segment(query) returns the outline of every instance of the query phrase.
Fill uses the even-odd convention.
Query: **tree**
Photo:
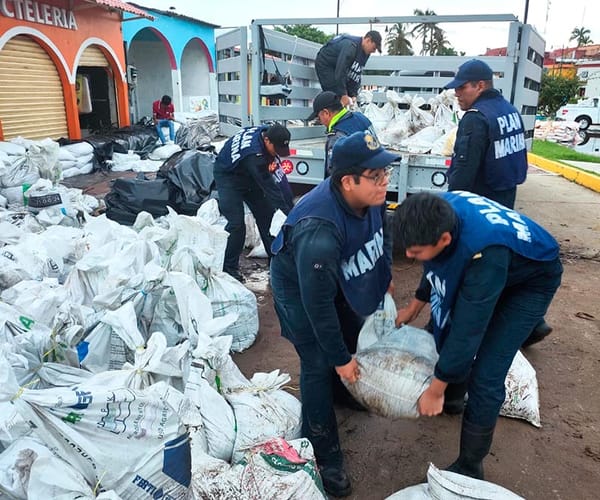
[[[386,36],[386,41],[387,53],[390,55],[413,55],[412,44],[408,38],[411,34],[406,32],[402,23],[395,23],[390,29]]]
[[[276,26],[274,30],[286,33],[307,40],[321,44],[325,44],[335,36],[332,34],[327,34],[321,30],[310,25],[285,25],[281,26]]]
[[[580,86],[580,82],[577,76],[572,77],[568,77],[560,75],[551,75],[546,72],[542,74],[540,93],[538,103],[538,109],[546,116],[554,117],[558,109],[572,98],[575,97]]]
[[[590,44],[594,43],[593,42],[590,37],[591,31],[583,26],[581,27],[575,27],[572,31],[571,36],[568,41],[576,40],[578,47]]]
[[[422,47],[419,55],[431,55],[433,54],[432,50],[434,45],[434,39],[437,33],[440,29],[436,23],[424,22],[416,25],[411,31],[412,36],[417,35],[420,39],[421,37]],[[414,13],[415,16],[434,16],[437,14],[432,10],[428,9],[424,11],[415,8]]]

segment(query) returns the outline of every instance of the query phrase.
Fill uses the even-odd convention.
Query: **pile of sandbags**
[[[0,276],[4,277],[0,291],[0,489],[15,498],[137,498],[143,495],[165,498],[214,498],[199,492],[236,492],[235,498],[325,498],[309,443],[299,439],[301,423],[301,402],[281,388],[291,379],[278,371],[256,374],[248,380],[234,363],[229,352],[249,347],[259,331],[256,297],[240,283],[221,272],[226,235],[221,227],[207,222],[215,216],[214,205],[195,218],[172,213],[158,220],[141,212],[131,229],[102,217],[90,217],[78,227],[36,225],[31,233],[32,223],[16,225],[6,210],[0,218]],[[32,212],[25,217],[37,220]]]
[[[579,123],[571,121],[536,120],[534,130],[534,138],[551,142],[562,143],[560,144],[574,146],[579,144],[584,140],[579,134]]]

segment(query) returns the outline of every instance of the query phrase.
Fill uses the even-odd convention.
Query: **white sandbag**
[[[36,435],[61,458],[70,464],[83,475],[88,484],[110,489],[125,498],[138,498],[145,493],[162,491],[163,498],[186,499],[191,476],[191,469],[188,437],[178,415],[181,409],[177,403],[187,401],[162,381],[143,391],[135,391],[131,389],[100,386],[94,383],[92,378],[75,387],[38,390],[19,389],[10,368],[5,362],[0,362],[0,400],[5,401],[12,399],[15,406],[35,430]]]
[[[523,498],[500,486],[487,481],[470,478],[470,477],[439,469],[431,463],[427,472],[427,483],[411,486],[389,496],[384,500],[524,500]]]
[[[220,359],[215,359],[214,367],[220,379],[222,393],[233,408],[237,423],[237,432],[233,454],[233,463],[240,459],[246,451],[272,437],[281,437],[287,440],[300,438],[301,418],[301,403],[293,396],[279,388],[288,383],[290,379],[289,374],[280,374],[278,369],[268,373],[256,373],[251,380],[246,379],[229,355],[224,354]]]
[[[525,500],[521,497],[503,487],[487,481],[475,479],[459,474],[443,470],[439,470],[435,465],[430,464],[427,474],[430,495],[432,499],[465,500]]]
[[[137,326],[137,320],[132,302],[128,302],[115,311],[107,311],[98,324],[85,338],[78,347],[80,358],[81,366],[94,373],[98,373],[108,370],[120,370],[127,361],[133,361],[136,348],[143,348],[145,341]]]
[[[256,221],[252,213],[246,205],[244,205],[245,214],[244,215],[244,221],[246,230],[246,234],[244,244],[244,248],[254,248],[260,245],[262,242]]]
[[[176,144],[166,144],[153,150],[149,155],[149,159],[154,160],[166,160],[175,154],[181,151],[181,147]]]
[[[63,164],[65,163],[63,162],[75,162],[77,158],[76,157],[69,149],[63,146],[64,147],[59,147],[58,156],[59,161]]]
[[[25,436],[16,440],[11,444],[0,455],[0,491],[8,495],[12,498],[26,500],[33,497],[28,497],[28,487],[33,464],[39,459],[53,457],[52,452],[40,441],[36,437]],[[55,498],[44,495],[40,498]],[[53,472],[56,474],[58,470]]]
[[[26,148],[20,145],[16,144],[12,142],[8,142],[0,141],[0,151],[1,151],[8,155],[15,156],[23,156],[27,152]]]
[[[0,194],[0,207],[3,208],[7,208],[8,206],[8,199]]]
[[[236,314],[238,319],[224,331],[221,335],[230,335],[232,339],[231,350],[235,352],[241,352],[250,347],[255,341],[259,328],[259,322],[257,302],[255,294],[234,278],[224,272],[212,272],[203,268],[201,271],[204,281],[200,286],[204,293],[210,300],[214,318],[230,314]]]
[[[226,354],[230,351],[231,337],[219,337],[211,342],[200,345],[194,352],[184,393],[194,403],[201,413],[207,442],[207,451],[211,456],[227,462],[231,461],[236,433],[236,422],[233,410],[227,401],[218,391],[219,385],[216,381],[216,372],[210,367],[214,365],[214,359]]]
[[[263,244],[262,239],[259,244],[251,249],[246,256],[248,258],[256,258],[267,259],[268,255]]]
[[[505,400],[500,410],[500,416],[523,419],[529,422],[536,427],[541,427],[539,407],[539,397],[538,384],[535,370],[529,362],[520,351],[517,352],[505,380]]]
[[[97,493],[95,488],[88,484],[82,474],[58,457],[52,456],[44,456],[35,460],[31,466],[27,491],[27,498],[31,499],[38,498],[50,498],[54,500],[123,500],[114,490]]]
[[[19,185],[20,186],[8,187],[0,187],[0,193],[6,198],[8,205],[20,207],[24,205],[23,187]]]
[[[114,152],[111,159],[109,164],[112,171],[119,172],[123,171],[132,170],[133,165],[141,160],[141,156],[137,154],[132,151],[127,153],[122,153]]]
[[[60,147],[64,150],[72,154],[75,158],[79,158],[94,153],[94,147],[88,142],[83,141],[76,143],[70,144]]]
[[[54,280],[35,281],[33,280],[23,280],[12,287],[3,291],[0,296],[6,303],[14,305],[26,312],[29,317],[48,326],[51,326],[55,315],[59,309],[60,305],[67,301],[68,295],[67,291]]]
[[[215,473],[216,465],[206,460],[206,468],[195,469],[192,480],[193,498],[197,500],[219,500],[224,499],[249,500],[257,499],[264,500],[323,500],[327,498],[319,476],[312,447],[307,439],[292,440],[288,442],[282,439],[272,439],[255,447],[247,453],[242,461],[227,470]]]
[[[40,177],[38,169],[30,163],[27,156],[8,156],[12,163],[6,164],[7,163],[0,164],[0,186],[5,187],[12,187],[21,186],[25,184],[33,185]]]
[[[357,351],[362,351],[383,338],[395,329],[395,322],[397,315],[397,309],[393,297],[388,293],[386,293],[383,300],[379,305],[376,311],[367,317],[360,331],[357,343]]]
[[[11,444],[20,439],[31,434],[31,429],[29,425],[9,401],[0,402],[0,441],[1,449],[7,449]],[[0,455],[0,477],[6,478],[6,468],[4,465],[4,454]],[[6,484],[6,479],[0,479],[0,486]]]
[[[408,326],[404,326],[393,331],[365,349],[357,352],[356,359],[360,368],[361,376],[356,383],[346,385],[353,396],[368,409],[376,414],[390,418],[415,418],[419,416],[417,405],[418,399],[431,383],[438,357],[433,336],[424,330]]]
[[[41,178],[47,179],[54,183],[60,181],[62,170],[60,167],[58,156],[60,147],[58,143],[49,138],[47,138],[40,141],[36,141],[29,147],[28,158],[30,165],[36,168]]]

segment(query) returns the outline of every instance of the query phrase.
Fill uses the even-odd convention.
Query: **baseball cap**
[[[348,136],[342,137],[337,140],[332,151],[332,172],[339,170],[348,170],[354,168],[373,169],[384,168],[392,162],[399,159],[399,155],[390,152],[383,148],[375,135],[368,131],[358,131]]]
[[[290,154],[289,142],[290,142],[291,135],[288,129],[282,125],[278,124],[274,124],[267,129],[265,135],[270,141],[274,146],[277,154],[282,157],[289,156]]]
[[[318,113],[324,109],[335,106],[342,108],[340,97],[333,92],[329,91],[323,91],[316,96],[313,101],[313,112],[309,115],[308,120],[313,120],[317,117]]]
[[[382,51],[381,45],[382,43],[382,39],[381,35],[378,31],[374,30],[370,30],[372,31],[367,32],[365,36],[370,38],[376,45],[376,47],[379,53],[383,52]]]
[[[484,61],[473,59],[462,64],[459,68],[453,80],[444,86],[447,89],[456,88],[461,86],[468,82],[486,80],[493,80],[493,71]]]

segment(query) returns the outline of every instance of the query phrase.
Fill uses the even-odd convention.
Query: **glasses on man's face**
[[[358,176],[368,179],[373,182],[376,186],[380,186],[386,183],[389,179],[394,169],[395,168],[390,166],[373,175],[358,174],[360,175]]]

